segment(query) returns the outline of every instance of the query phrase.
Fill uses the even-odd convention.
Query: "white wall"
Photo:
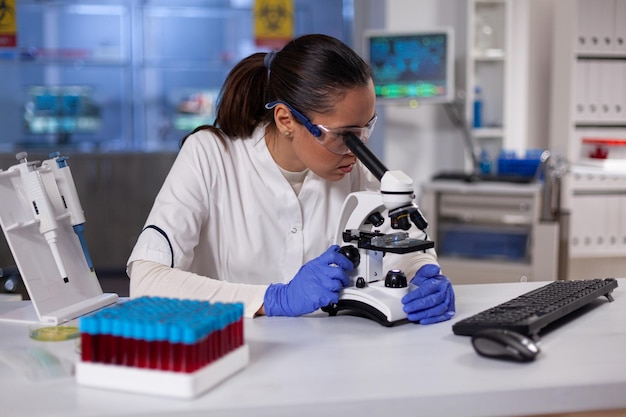
[[[427,105],[414,109],[398,106],[389,106],[385,108],[386,129],[384,135],[384,159],[389,169],[401,169],[415,180],[417,193],[419,191],[419,184],[430,179],[434,173],[443,170],[462,170],[464,165],[464,144],[461,132],[453,126],[442,105]],[[459,69],[459,56],[463,57],[465,53],[464,41],[459,42],[459,36],[465,32],[464,22],[457,22],[458,13],[458,0],[392,0],[386,2],[386,28],[396,30],[426,29],[441,26],[450,26],[455,28],[457,58],[455,63],[456,73],[463,74],[464,66]]]
[[[573,0],[528,0],[529,9],[529,26],[533,29],[528,31],[528,42],[529,46],[528,61],[528,82],[529,90],[528,115],[529,119],[528,134],[528,148],[547,148],[550,141],[550,114],[552,58],[554,3],[558,1],[575,1]]]

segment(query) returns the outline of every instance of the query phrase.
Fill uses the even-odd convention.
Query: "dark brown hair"
[[[366,86],[372,77],[371,69],[365,61],[342,41],[326,35],[318,34],[310,34],[293,39],[279,51],[274,53],[255,53],[242,60],[230,71],[221,90],[214,126],[201,126],[194,130],[209,129],[223,137],[249,137],[259,124],[273,124],[273,111],[266,109],[264,104],[277,100],[284,101],[311,119],[313,114],[323,114],[332,111],[335,103],[349,89]]]

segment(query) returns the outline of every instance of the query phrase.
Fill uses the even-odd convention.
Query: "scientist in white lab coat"
[[[342,204],[349,193],[364,190],[379,191],[380,183],[346,147],[343,138],[348,131],[366,141],[376,122],[374,87],[370,67],[354,51],[337,39],[323,35],[305,35],[291,41],[278,52],[256,53],[240,61],[229,74],[222,88],[214,125],[200,127],[185,138],[178,155],[161,189],[128,261],[127,270],[130,280],[130,296],[158,296],[244,303],[245,316],[300,316],[337,302],[340,289],[348,284],[353,265],[332,243]],[[409,320],[426,324],[449,320],[455,313],[453,289],[448,278],[441,274],[434,249],[402,255],[386,254],[383,265],[403,270],[418,286],[401,299]]]

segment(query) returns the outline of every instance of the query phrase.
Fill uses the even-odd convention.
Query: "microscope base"
[[[409,322],[403,310],[403,305],[400,299],[408,292],[408,288],[386,288],[383,281],[369,283],[365,288],[350,287],[342,290],[338,303],[326,307],[322,309],[331,316],[336,316],[338,312],[343,311],[347,314],[367,318],[375,321],[384,326],[388,327]]]

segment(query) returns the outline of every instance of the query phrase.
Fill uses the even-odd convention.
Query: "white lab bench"
[[[502,282],[541,281],[558,279],[559,226],[557,221],[547,221],[541,219],[542,199],[542,183],[469,182],[458,180],[435,180],[423,185],[420,196],[420,207],[429,224],[428,235],[435,243],[440,263],[444,273],[456,284]]]
[[[78,358],[76,340],[57,342],[40,342],[30,339],[27,325],[0,323],[0,405],[3,417],[204,416],[329,416],[360,417],[377,416],[498,417],[577,412],[589,412],[580,416],[615,416],[599,410],[626,409],[626,363],[621,359],[626,348],[626,279],[619,278],[612,304],[603,297],[594,301],[584,313],[543,335],[539,343],[542,351],[533,363],[520,363],[500,361],[477,356],[468,337],[454,335],[451,328],[456,321],[546,284],[541,282],[459,285],[455,287],[457,315],[453,320],[432,325],[406,324],[388,328],[366,319],[347,316],[330,317],[321,312],[305,317],[262,317],[245,320],[245,340],[250,349],[250,361],[247,367],[195,400],[185,400],[85,387],[77,384],[71,372],[71,366]],[[29,368],[55,368],[65,364],[68,372],[28,372]],[[44,357],[48,362],[35,362]]]

